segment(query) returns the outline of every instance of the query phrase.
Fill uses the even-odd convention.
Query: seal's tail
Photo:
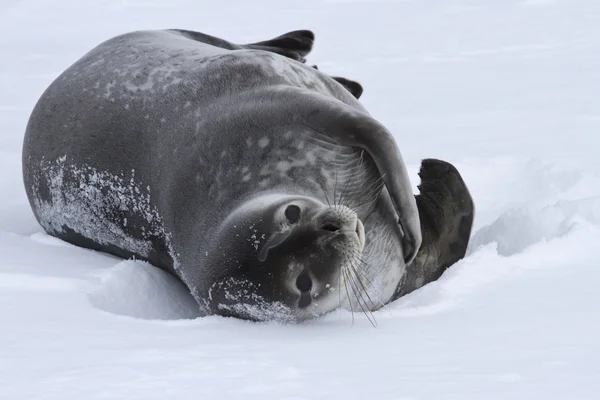
[[[305,62],[304,58],[312,49],[315,37],[313,32],[309,30],[299,30],[295,31],[289,32],[270,40],[243,45],[244,48],[262,50],[276,53],[301,62]]]

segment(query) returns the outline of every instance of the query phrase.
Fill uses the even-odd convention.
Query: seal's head
[[[213,273],[208,293],[202,296],[210,313],[254,320],[300,321],[332,311],[340,306],[344,276],[360,259],[365,243],[364,228],[356,213],[348,207],[337,205],[328,206],[310,197],[270,195],[252,200],[235,210],[223,224],[214,239],[207,260],[209,270]]]

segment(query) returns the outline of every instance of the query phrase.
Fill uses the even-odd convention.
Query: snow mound
[[[510,256],[521,252],[533,244],[563,236],[572,231],[577,225],[591,225],[600,226],[600,196],[577,200],[562,200],[551,205],[542,207],[530,206],[525,206],[513,209],[504,213],[491,224],[480,229],[473,237],[471,243],[471,250],[490,243],[497,243],[498,253],[503,256]]]
[[[537,284],[550,277],[578,276],[582,268],[597,266],[597,258],[595,248],[600,241],[600,197],[588,201],[566,202],[541,210],[535,214],[513,212],[477,233],[475,239],[480,242],[480,247],[451,267],[437,280],[410,294],[401,298],[388,307],[393,317],[425,317],[442,314],[450,314],[458,308],[471,308],[475,305],[473,301],[489,291],[505,285],[515,285],[522,280],[529,280]],[[512,301],[512,294],[507,293],[500,296],[503,301]],[[587,274],[585,279],[595,279],[595,275]],[[585,217],[596,222],[591,224]],[[381,320],[382,313],[376,317]]]
[[[119,263],[101,276],[100,285],[88,294],[88,299],[94,307],[110,313],[143,319],[159,319],[163,320],[180,319],[192,319],[200,316],[198,305],[184,285],[171,275],[145,262],[140,261],[128,260]]]
[[[482,248],[473,254],[454,265],[445,272],[441,278],[406,296],[401,298],[394,303],[392,312],[395,317],[410,317],[434,315],[444,313],[461,305],[469,294],[480,289],[502,277],[510,274],[510,270],[498,264],[498,254],[494,245],[490,245]]]

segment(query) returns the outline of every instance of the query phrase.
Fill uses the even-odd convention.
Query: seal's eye
[[[295,205],[289,205],[285,210],[285,216],[289,222],[293,224],[298,222],[300,219],[301,210],[299,206]]]

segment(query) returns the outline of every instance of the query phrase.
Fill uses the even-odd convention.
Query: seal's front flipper
[[[270,40],[254,43],[242,45],[243,48],[261,50],[273,52],[301,62],[305,62],[304,58],[312,49],[315,37],[313,32],[309,30],[299,30],[297,31],[292,31]]]
[[[401,295],[405,294],[439,278],[445,270],[465,256],[470,236],[475,212],[474,203],[466,185],[457,169],[450,163],[435,159],[426,159],[422,161],[419,175],[422,183],[418,186],[420,194],[415,196],[419,213],[423,241],[416,258],[410,266],[407,275],[415,278],[413,282],[406,282]]]

